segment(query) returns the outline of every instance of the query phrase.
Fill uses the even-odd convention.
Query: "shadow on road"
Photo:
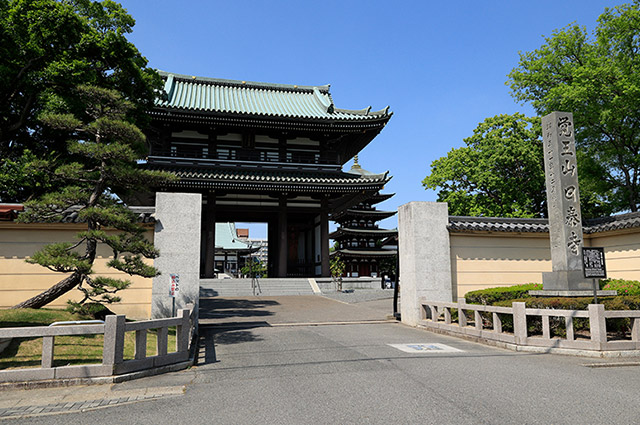
[[[197,364],[201,365],[218,362],[215,346],[258,341],[263,339],[255,335],[250,329],[262,327],[270,327],[269,323],[262,321],[255,322],[228,322],[216,325],[202,325],[199,330],[200,334],[198,345],[198,354]]]
[[[219,295],[219,292],[213,289],[203,288],[201,287],[199,292],[199,296],[202,297],[215,297]]]
[[[200,301],[200,308],[199,315],[200,319],[218,319],[222,321],[229,318],[245,318],[270,316],[274,314],[267,310],[260,310],[265,307],[279,305],[278,301],[268,300],[225,299],[204,299]]]

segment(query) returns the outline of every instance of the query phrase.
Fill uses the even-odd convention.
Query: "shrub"
[[[542,284],[525,284],[506,287],[498,287],[468,292],[465,296],[467,303],[511,307],[513,302],[524,302],[527,308],[566,310],[587,310],[589,304],[593,303],[593,298],[587,297],[568,298],[564,297],[533,297],[528,294],[529,290],[542,290]],[[608,290],[618,290],[618,296],[599,298],[599,302],[604,305],[606,310],[640,310],[640,282],[618,279],[607,279],[601,281],[601,288]],[[607,319],[607,331],[624,334],[630,331],[632,326],[632,319]],[[566,332],[565,318],[550,316],[550,327],[551,335],[566,337]],[[541,317],[531,316],[527,321],[529,335],[542,334],[542,322]],[[589,331],[589,320],[585,318],[574,318],[574,331]],[[503,330],[507,332],[513,332],[513,325],[512,316],[500,314]],[[492,327],[492,314],[483,314],[483,321],[487,327]]]
[[[593,298],[585,297],[574,298],[558,297],[529,297],[518,299],[497,302],[493,305],[511,307],[513,302],[524,302],[527,308],[544,309],[569,310],[587,310],[589,304],[593,303]],[[604,305],[606,310],[640,310],[640,296],[619,296],[615,297],[605,297],[598,300]],[[619,319],[607,319],[607,330],[613,332],[623,334],[630,331],[632,324],[631,319],[625,318]],[[550,319],[550,330],[552,335],[557,335],[562,337],[566,336],[565,318],[561,317],[552,317]],[[542,334],[542,321],[540,317],[532,317],[527,320],[529,335]],[[574,318],[574,331],[589,331],[589,320],[586,318]],[[503,324],[504,331],[513,331],[512,317],[509,314],[502,318]]]
[[[542,290],[542,284],[534,283],[529,284],[525,284],[506,287],[498,287],[482,289],[482,290],[471,291],[465,294],[466,301],[470,304],[476,304],[493,305],[498,302],[507,301],[516,299],[527,298],[529,297],[528,291],[533,290]]]
[[[613,279],[606,279],[601,281],[601,288],[605,290],[616,290],[619,295],[626,296],[624,295],[636,296],[640,295],[640,281],[633,280]]]
[[[76,303],[69,303],[66,310],[73,314],[77,314],[86,318],[101,320],[105,320],[105,316],[115,314],[105,306],[99,303],[86,303],[82,304]]]

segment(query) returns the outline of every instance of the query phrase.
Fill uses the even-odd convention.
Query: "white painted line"
[[[308,281],[314,293],[317,294],[321,293],[321,291],[318,285],[317,284],[316,280],[312,278],[308,278]]]
[[[604,363],[599,363],[583,364],[583,366],[591,368],[597,368],[618,367],[627,367],[636,366],[634,367],[640,366],[640,362],[608,362]]]
[[[404,352],[415,354],[415,353],[424,354],[456,352],[463,352],[463,350],[457,349],[453,347],[443,344],[437,343],[412,343],[408,344],[386,344]]]

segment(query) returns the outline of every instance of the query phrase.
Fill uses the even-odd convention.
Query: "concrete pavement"
[[[591,368],[584,365],[605,362],[600,360],[506,351],[388,322],[376,322],[390,313],[390,299],[347,304],[317,296],[317,300],[270,299],[257,309],[263,311],[255,317],[236,300],[229,309],[229,317],[204,328],[215,344],[215,353],[207,355],[205,342],[200,364],[186,371],[112,385],[104,389],[102,398],[130,394],[158,394],[156,398],[60,415],[37,416],[7,419],[7,423],[64,424],[107,423],[170,424],[183,423],[255,424],[416,423],[532,423],[635,423],[640,417],[640,367]],[[388,344],[420,344],[424,347],[439,343],[462,351],[426,350],[416,353],[408,353]],[[322,325],[330,315],[353,320],[352,324]],[[79,396],[99,390],[93,387],[71,389]],[[34,390],[32,400],[37,401],[44,390]]]

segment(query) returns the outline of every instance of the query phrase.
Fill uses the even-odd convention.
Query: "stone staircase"
[[[200,279],[200,297],[242,297],[254,295],[251,283],[251,279]],[[255,294],[262,296],[306,295],[313,295],[314,292],[307,278],[266,278],[258,280],[259,284],[260,292]]]

